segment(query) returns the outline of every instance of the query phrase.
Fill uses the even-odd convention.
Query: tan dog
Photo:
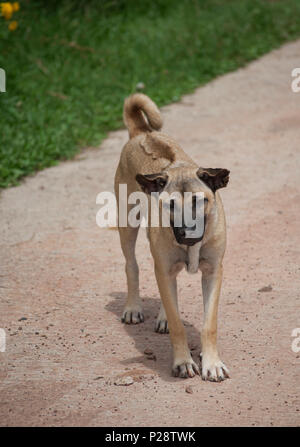
[[[119,200],[119,184],[126,184],[128,197],[134,191],[142,191],[147,193],[167,191],[168,193],[178,191],[183,200],[183,192],[204,193],[205,228],[201,237],[193,241],[189,239],[184,225],[180,228],[158,226],[147,229],[151,252],[154,260],[156,278],[162,301],[155,328],[158,333],[169,332],[173,348],[173,375],[183,377],[192,377],[200,373],[199,368],[192,358],[188,347],[186,334],[178,312],[176,276],[183,267],[193,273],[202,270],[202,285],[204,305],[204,323],[201,336],[202,352],[202,378],[206,380],[219,381],[229,377],[227,369],[219,357],[217,347],[217,313],[222,277],[222,263],[226,242],[226,231],[224,211],[217,189],[227,186],[230,171],[223,169],[208,169],[200,168],[185,153],[175,141],[165,134],[158,132],[162,126],[162,120],[158,107],[144,94],[135,94],[125,100],[124,109],[124,121],[128,129],[130,139],[123,149],[115,177],[115,190],[119,208],[122,204]],[[136,324],[145,321],[139,295],[139,272],[135,254],[135,245],[139,228],[118,226],[122,250],[125,256],[128,294],[122,319],[123,322]]]

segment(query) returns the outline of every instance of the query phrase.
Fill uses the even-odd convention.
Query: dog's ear
[[[161,192],[164,188],[167,182],[168,178],[168,176],[164,173],[159,173],[157,174],[150,174],[146,175],[138,174],[136,175],[136,179],[139,184],[144,192],[148,194],[151,194],[151,192]]]
[[[200,180],[207,184],[207,185],[214,193],[217,189],[222,188],[227,186],[229,179],[229,175],[230,171],[226,169],[218,168],[199,168],[197,172],[197,176],[198,176]]]

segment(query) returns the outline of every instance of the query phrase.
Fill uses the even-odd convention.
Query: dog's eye
[[[165,186],[166,182],[165,180],[161,179],[158,180],[158,185],[162,188]]]

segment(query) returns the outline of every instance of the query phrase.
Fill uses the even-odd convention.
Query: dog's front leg
[[[222,279],[222,265],[211,265],[206,263],[202,263],[202,269],[200,262],[200,267],[202,271],[202,283],[204,307],[204,323],[201,336],[202,352],[202,377],[204,380],[217,381],[223,380],[229,376],[228,370],[219,357],[217,347],[217,319],[218,305]]]
[[[170,335],[173,348],[173,358],[174,356],[172,372],[174,376],[178,376],[183,378],[196,376],[194,374],[200,374],[199,368],[192,358],[188,346],[185,330],[180,318],[176,303],[176,279],[170,275],[168,271],[163,264],[159,265],[156,261],[155,266],[155,273],[159,290],[167,318]]]

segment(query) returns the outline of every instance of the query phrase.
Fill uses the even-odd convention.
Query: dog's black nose
[[[183,228],[179,228],[178,231],[179,236],[181,237],[185,237],[185,229]]]

